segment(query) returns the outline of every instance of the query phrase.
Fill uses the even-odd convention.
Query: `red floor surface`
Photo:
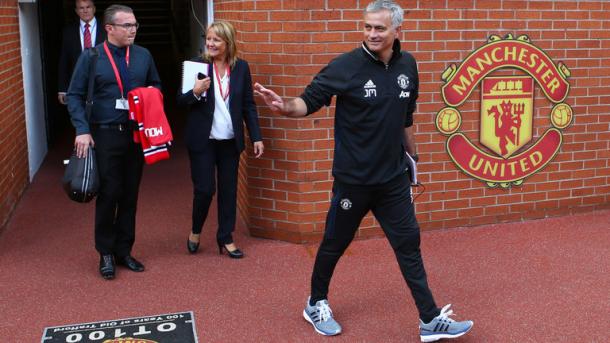
[[[418,342],[417,314],[387,242],[383,238],[354,242],[338,266],[331,287],[330,301],[336,318],[344,327],[343,335],[331,338],[320,337],[303,319],[301,313],[307,296],[315,246],[304,246],[249,237],[242,222],[234,238],[247,255],[242,261],[219,256],[214,244],[215,209],[206,224],[201,252],[193,257],[187,253],[185,245],[190,225],[191,189],[186,153],[181,149],[174,149],[171,160],[146,168],[140,196],[137,237],[133,254],[147,266],[145,273],[133,273],[120,268],[114,281],[103,281],[97,271],[98,257],[93,246],[93,204],[81,205],[69,201],[58,185],[62,171],[59,154],[52,153],[21,200],[11,220],[0,235],[0,336],[3,342],[40,342],[44,327],[194,310],[197,334],[201,342]],[[452,302],[458,319],[472,319],[475,323],[473,331],[455,342],[607,342],[610,334],[607,317],[610,304],[610,210],[580,215],[509,224],[447,230],[423,233],[422,248],[431,286],[439,306]]]

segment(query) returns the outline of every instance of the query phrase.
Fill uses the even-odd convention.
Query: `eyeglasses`
[[[110,24],[108,25],[116,26],[120,27],[126,30],[132,30],[130,29],[138,30],[139,26],[139,23],[136,22],[135,24],[133,23],[115,24]]]

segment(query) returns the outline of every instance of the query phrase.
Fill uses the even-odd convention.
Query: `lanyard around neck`
[[[124,96],[124,91],[123,84],[120,77],[120,74],[117,67],[113,57],[109,49],[106,40],[104,43],[104,49],[108,57],[114,72],[121,95],[121,98],[125,97]],[[126,54],[125,58],[127,66],[129,66],[129,46],[127,46],[126,49]]]
[[[218,85],[220,94],[224,101],[228,98],[230,90],[230,68],[231,67],[227,66],[226,71],[226,77],[229,78],[227,82],[227,87],[226,94],[224,94],[220,77],[218,71],[218,67],[217,69],[215,62],[214,65],[214,70]]]

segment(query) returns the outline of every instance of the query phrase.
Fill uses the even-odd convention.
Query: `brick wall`
[[[24,106],[19,28],[17,1],[0,1],[0,8],[0,229],[4,226],[28,183],[28,162],[27,141],[24,116],[25,110]]]
[[[420,163],[420,177],[426,186],[426,192],[417,199],[418,218],[423,230],[523,220],[610,208],[610,15],[610,2],[598,1],[419,0],[398,2],[407,10],[402,36],[403,50],[408,50],[417,58],[420,74],[420,96],[415,119]],[[557,156],[540,172],[526,179],[522,186],[505,189],[492,188],[462,173],[449,158],[445,146],[445,138],[434,126],[436,113],[445,106],[441,95],[442,73],[452,63],[458,64],[474,50],[485,44],[490,35],[504,36],[510,33],[516,36],[525,34],[555,62],[562,61],[571,71],[569,96],[566,101],[576,113],[572,125],[563,131],[563,144]],[[267,149],[263,159],[244,158],[240,186],[240,206],[253,235],[302,242],[319,239],[323,230],[332,182],[331,169],[333,150],[333,109],[323,109],[309,118],[293,119],[274,116],[265,106],[259,106],[261,123]],[[250,62],[254,80],[270,87],[283,96],[297,96],[319,69],[335,56],[358,46],[362,38],[361,28],[362,10],[369,0],[331,0],[239,1],[215,0],[215,18],[230,20],[238,27],[241,55]],[[462,106],[465,134],[476,142],[481,94],[476,90]],[[551,105],[537,87],[535,95],[534,140],[542,133],[542,116],[548,116]],[[364,220],[358,233],[360,237],[380,234],[378,226],[370,215]]]

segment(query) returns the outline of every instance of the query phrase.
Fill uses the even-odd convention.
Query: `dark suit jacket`
[[[64,27],[62,35],[62,42],[59,61],[58,74],[58,92],[67,92],[74,67],[82,51],[80,40],[80,21]],[[106,34],[101,20],[97,19],[96,32],[96,36],[95,41],[92,42],[92,46],[95,46],[106,39]]]
[[[232,121],[237,151],[240,152],[244,150],[244,121],[247,127],[252,142],[262,141],[256,106],[253,97],[251,76],[248,62],[239,58],[230,73],[229,97],[229,109]],[[215,105],[214,90],[214,84],[212,81],[205,97],[197,100],[191,90],[182,95],[180,86],[179,88],[177,100],[179,105],[190,105],[186,128],[186,141],[188,149],[195,151],[202,151],[207,147],[211,130],[214,114]],[[208,73],[209,77],[214,77],[212,65],[210,63]],[[197,58],[192,61],[203,62],[202,58]]]

